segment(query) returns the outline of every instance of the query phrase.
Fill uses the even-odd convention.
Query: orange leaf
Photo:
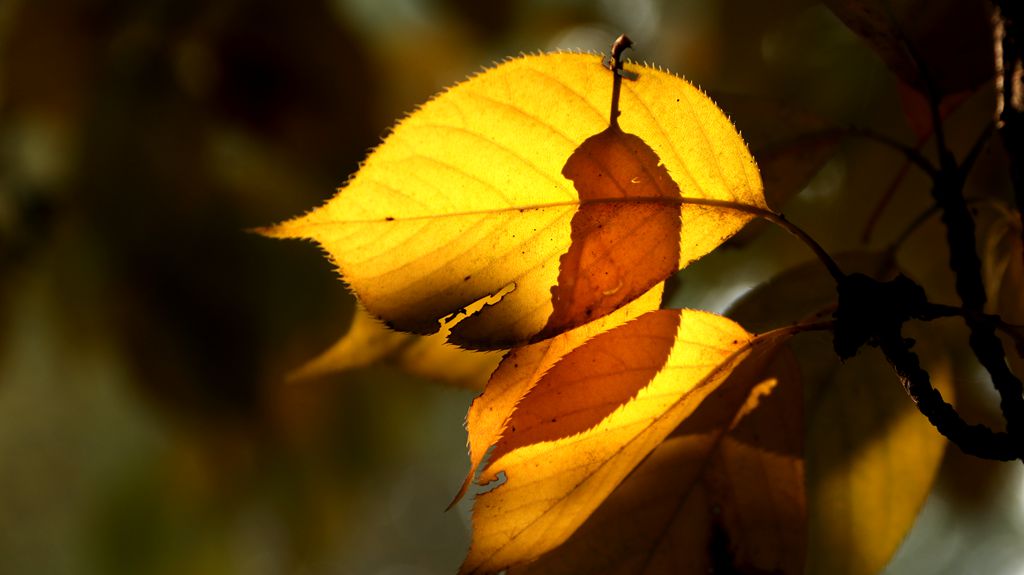
[[[672,573],[697,575],[712,572],[766,572],[793,574],[802,572],[806,541],[806,507],[804,502],[802,447],[802,393],[798,369],[791,353],[782,353],[759,377],[768,377],[751,389],[749,382],[728,380],[639,465],[568,541],[534,562],[511,570],[514,575],[573,574],[583,575]],[[751,390],[745,401],[737,391]]]
[[[544,328],[534,339],[543,339],[590,320],[607,314],[640,295],[676,271],[679,266],[679,243],[673,240],[681,233],[680,209],[681,193],[655,152],[637,136],[623,132],[617,123],[586,140],[572,153],[561,173],[574,183],[582,205],[571,220],[571,244],[567,253],[561,257],[558,283],[552,290],[553,310]]]
[[[491,377],[484,392],[474,400],[468,412],[466,422],[470,455],[470,470],[449,508],[462,498],[469,486],[475,472],[483,460],[486,453],[502,436],[513,413],[522,399],[551,367],[571,351],[592,337],[622,324],[660,306],[664,287],[661,283],[639,298],[606,316],[550,339],[511,350],[503,359]]]
[[[488,573],[533,560],[565,541],[614,489],[680,422],[693,414],[706,398],[731,376],[741,383],[731,386],[741,403],[755,382],[751,374],[757,373],[792,332],[778,331],[754,337],[730,320],[708,313],[686,310],[661,310],[648,313],[623,326],[598,335],[564,357],[534,387],[533,393],[555,395],[563,381],[575,394],[582,413],[563,414],[578,423],[575,429],[559,421],[529,419],[525,409],[518,411],[529,424],[527,433],[539,442],[509,439],[482,472],[478,481],[482,486],[504,474],[506,482],[476,498],[473,511],[474,539],[462,573]],[[615,390],[610,401],[625,401],[606,416],[609,406],[606,402],[589,403],[584,397],[593,391],[572,382],[591,381],[596,387],[616,376],[642,371],[653,375],[645,387]],[[640,350],[635,344],[638,337],[667,340],[671,343],[668,355]],[[562,365],[573,365],[573,369],[558,369]]]

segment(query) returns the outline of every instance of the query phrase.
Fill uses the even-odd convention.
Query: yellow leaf
[[[803,573],[806,539],[806,508],[804,497],[802,394],[798,369],[791,353],[783,353],[753,380],[769,376],[751,389],[749,381],[729,380],[703,401],[698,410],[659,445],[566,542],[534,562],[511,570],[512,575],[538,575],[572,573],[576,575],[625,575],[662,573],[703,575],[710,572]],[[744,403],[736,391],[750,390]]]
[[[471,389],[481,389],[498,364],[501,356],[498,352],[480,352],[463,350],[446,342],[445,333],[423,336],[397,332],[388,328],[358,305],[351,326],[344,336],[327,350],[289,375],[290,380],[307,379],[364,367],[383,362],[389,362],[409,373],[424,378]]]
[[[475,399],[470,407],[466,420],[470,457],[470,469],[452,504],[457,503],[465,493],[486,452],[502,437],[511,415],[518,407],[522,399],[551,367],[566,355],[589,339],[659,307],[664,289],[663,284],[659,284],[644,295],[610,314],[553,338],[511,350],[491,376],[484,393]]]
[[[304,216],[263,231],[271,236],[310,238],[322,244],[366,309],[399,330],[425,334],[437,332],[441,321],[483,298],[503,294],[499,301],[453,326],[450,340],[460,345],[480,349],[508,347],[534,339],[549,325],[554,309],[551,290],[559,284],[560,260],[573,242],[571,222],[583,204],[573,182],[561,172],[584,141],[608,128],[613,75],[596,55],[557,53],[512,59],[444,92],[399,123],[342,190],[326,204]],[[654,68],[626,65],[638,79],[622,81],[619,124],[624,138],[635,137],[646,147],[629,182],[648,187],[642,175],[663,169],[686,198],[720,200],[765,209],[761,184],[754,161],[728,119],[702,92],[678,77]],[[661,243],[678,244],[676,269],[709,252],[744,225],[752,215],[734,209],[684,203],[679,209],[682,231],[677,237],[663,236]],[[586,321],[574,316],[567,322],[558,320],[544,332],[545,337]],[[617,307],[665,278],[652,276],[612,307]],[[615,200],[617,205],[652,204],[654,193],[640,198]],[[618,285],[611,285],[602,292],[617,293]],[[629,242],[616,250],[630,251]]]
[[[830,338],[809,336],[791,342],[804,373],[806,404],[806,460],[809,533],[807,573],[818,575],[873,575],[879,572],[889,561],[909,531],[934,483],[947,443],[910,400],[895,373],[876,350],[864,349],[858,356],[842,363],[836,358]],[[816,261],[791,268],[747,294],[730,309],[729,316],[754,329],[763,329],[786,318],[801,317],[826,308],[835,302],[835,282]],[[837,256],[844,269],[857,269],[876,277],[888,277],[898,269],[886,254],[854,252]],[[949,361],[940,353],[921,357],[935,385],[948,402],[954,399]],[[928,333],[917,337],[925,345]]]
[[[508,430],[533,440],[511,439],[504,451],[500,445],[477,481],[483,486],[504,474],[506,482],[476,498],[473,511],[473,541],[461,573],[488,573],[533,560],[565,541],[613,490],[679,423],[695,412],[703,400],[731,376],[739,383],[729,388],[741,404],[757,380],[753,376],[788,337],[789,331],[778,331],[754,337],[730,320],[709,313],[686,310],[661,310],[648,313],[624,325],[594,337],[564,357],[540,379],[523,401],[529,401],[531,395],[554,397],[560,388],[580,399],[579,413],[563,413],[578,422],[574,431],[560,420],[541,419],[524,408],[514,412]],[[614,377],[636,372],[650,373],[649,383],[615,391],[612,402],[592,401],[586,397],[586,382],[607,383]],[[668,350],[665,354],[649,351],[645,346]],[[595,422],[594,413],[609,415]],[[608,414],[609,403],[618,407]],[[523,427],[516,425],[519,414]]]
[[[819,389],[810,401],[806,445],[807,455],[809,522],[810,535],[808,573],[826,575],[875,575],[887,564],[911,528],[932,487],[948,442],[918,411],[903,389],[892,369],[876,350],[866,349],[840,366],[837,360],[829,377],[813,384]],[[952,374],[947,359],[935,358],[925,363],[933,383],[947,401],[953,401]]]

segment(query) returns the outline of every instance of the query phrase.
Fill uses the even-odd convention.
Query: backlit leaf
[[[463,496],[488,449],[498,442],[505,430],[514,410],[523,408],[518,403],[551,367],[566,355],[592,337],[618,326],[647,312],[658,309],[661,302],[663,286],[659,284],[647,293],[612,313],[555,337],[533,344],[516,348],[508,352],[492,375],[483,394],[476,398],[470,407],[466,420],[470,457],[470,471],[452,503],[457,502]]]
[[[564,357],[542,376],[522,401],[477,483],[485,485],[504,475],[505,482],[476,498],[473,511],[473,542],[462,573],[488,573],[533,560],[565,541],[629,474],[679,423],[696,412],[702,401],[732,377],[729,392],[740,406],[759,379],[757,375],[791,333],[785,330],[754,337],[729,320],[712,314],[687,310],[661,310],[648,313],[624,325],[594,337]],[[579,408],[556,415],[537,415],[547,401],[559,401],[558,393],[571,394]],[[611,391],[588,389],[588,383],[598,386],[613,384],[613,378],[623,376],[632,386],[615,381]],[[543,398],[528,410],[522,406],[534,395]],[[650,373],[650,378],[632,379],[630,373]]]
[[[365,367],[384,362],[391,363],[413,375],[440,382],[473,389],[482,389],[488,378],[497,366],[501,356],[498,352],[481,352],[464,350],[447,343],[444,333],[422,336],[397,332],[388,328],[358,305],[351,326],[344,336],[320,355],[290,374],[289,379],[294,380],[308,379]]]
[[[872,575],[883,569],[906,536],[933,485],[947,442],[911,402],[894,372],[877,351],[865,349],[857,357],[842,363],[836,358],[830,339],[811,335],[791,342],[804,373],[806,410],[806,432],[807,497],[809,525],[808,574]],[[824,310],[835,301],[835,282],[816,261],[790,269],[750,292],[735,304],[727,315],[755,329],[765,329],[787,318],[798,317]],[[853,252],[836,258],[846,271],[857,270],[882,279],[895,272],[894,262],[883,253]],[[948,401],[953,398],[950,368],[942,353],[922,357],[934,384]],[[926,341],[927,333],[916,336]]]
[[[703,93],[680,78],[657,69],[626,64],[638,79],[622,81],[619,124],[622,134],[610,139],[638,152],[616,187],[644,189],[639,198],[631,193],[583,201],[570,174],[562,175],[582,143],[608,129],[613,76],[597,55],[557,53],[512,59],[448,90],[400,122],[343,189],[320,209],[265,231],[269,236],[313,238],[325,248],[367,310],[397,329],[424,334],[437,332],[443,319],[486,297],[497,301],[452,327],[450,340],[468,348],[508,347],[559,332],[587,321],[575,309],[554,319],[553,288],[568,289],[559,266],[574,240],[572,222],[586,204],[614,204],[625,215],[610,240],[633,239],[629,228],[637,228],[637,240],[651,210],[680,217],[682,233],[673,225],[655,231],[660,246],[678,246],[676,269],[707,253],[743,226],[752,216],[733,209],[666,202],[659,189],[671,180],[684,198],[718,199],[761,208],[764,204],[758,171],[741,138],[723,113]],[[664,267],[634,268],[616,278],[596,293],[592,317],[615,308],[665,279]],[[618,242],[614,253],[628,266],[652,241]],[[590,276],[616,269],[607,261]],[[600,259],[599,251],[580,258]]]
[[[561,257],[558,284],[551,290],[553,310],[544,329],[537,337],[548,337],[584,320],[605,315],[638,296],[676,271],[679,265],[679,244],[668,240],[679,236],[681,225],[677,203],[681,198],[680,191],[655,153],[637,136],[623,132],[617,124],[588,139],[570,156],[563,169],[563,175],[575,184],[581,204],[571,222],[571,244],[567,253]]]
[[[807,382],[818,391],[809,399],[806,444],[810,543],[808,573],[836,575],[875,575],[887,564],[910,530],[933,485],[948,442],[918,411],[906,394],[892,369],[876,350],[866,349],[840,366],[838,360],[825,378]],[[952,375],[949,363],[943,356],[925,362],[933,383],[947,400],[953,400]],[[817,353],[827,353],[826,346],[818,346]]]
[[[689,574],[700,575],[711,572],[768,572],[784,574],[803,573],[806,539],[806,508],[804,497],[802,394],[798,369],[790,353],[782,353],[759,377],[770,377],[751,389],[749,381],[727,381],[706,399],[701,406],[646,458],[566,542],[534,562],[510,571],[516,575],[576,574],[581,575]],[[745,402],[737,401],[735,390],[749,391]]]

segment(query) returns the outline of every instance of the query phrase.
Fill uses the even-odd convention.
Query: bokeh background
[[[637,42],[631,56],[674,70],[716,95],[770,97],[835,124],[871,127],[913,145],[918,137],[905,90],[872,50],[819,2],[732,0],[491,0],[0,0],[0,574],[325,574],[418,575],[454,572],[468,544],[468,506],[442,512],[466,470],[462,417],[474,393],[415,379],[385,365],[292,385],[283,377],[345,333],[354,302],[313,245],[264,239],[245,230],[300,214],[330,197],[392,123],[445,86],[510,55],[560,48],[602,51],[622,31]],[[951,451],[922,519],[890,569],[892,573],[1024,573],[1024,479],[1019,466],[979,463]],[[833,252],[861,246],[863,225],[902,165],[899,154],[866,142],[835,142],[783,207]],[[673,304],[720,311],[746,289],[810,255],[779,232],[762,229],[678,276]],[[911,173],[878,223],[877,243],[893,238],[928,201],[924,179]],[[950,119],[953,143],[962,151],[992,113],[992,86],[982,83]],[[1005,159],[991,149],[984,153],[972,185],[998,197],[1005,188]],[[917,256],[932,247],[927,224],[906,262],[942,286],[944,262]],[[772,135],[770,120],[740,106],[730,111],[742,132]],[[991,398],[978,391],[971,415],[983,419],[992,415]],[[968,384],[984,381],[966,362],[958,377]],[[922,19],[941,38],[949,23]],[[959,22],[958,35],[974,32],[969,19]],[[953,302],[948,287],[928,292]],[[989,60],[967,61],[983,75]]]

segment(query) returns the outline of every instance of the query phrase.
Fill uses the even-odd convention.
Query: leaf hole
[[[441,319],[439,331],[446,339],[454,327],[465,319],[478,313],[486,307],[491,305],[495,305],[516,288],[516,284],[513,282],[503,287],[501,290],[494,293],[483,297],[466,306],[455,311]],[[463,281],[469,281],[473,277],[470,275],[466,275]]]
[[[476,493],[477,496],[487,493],[503,485],[507,482],[507,476],[505,471],[499,471],[494,479],[487,483],[480,486],[480,489]]]

